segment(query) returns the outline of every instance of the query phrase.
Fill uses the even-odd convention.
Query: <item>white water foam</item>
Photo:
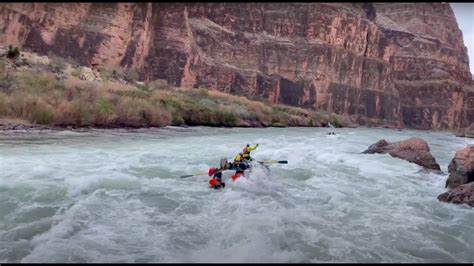
[[[315,128],[217,129],[199,127],[140,130],[133,132],[99,130],[85,133],[61,132],[40,135],[0,136],[0,262],[473,262],[474,211],[467,206],[441,203],[435,198],[444,190],[446,175],[422,172],[420,166],[386,155],[360,154],[370,145],[383,138],[391,142],[415,136],[421,137],[429,143],[432,152],[444,172],[455,152],[473,141],[443,133],[378,129],[330,129],[338,135],[326,136],[328,129]],[[247,144],[260,144],[252,156],[259,160],[288,160],[289,164],[270,164],[270,174],[259,166],[235,182],[230,180],[230,172],[225,174],[226,188],[218,190],[208,188],[208,175],[180,178],[183,174],[206,172],[211,167],[217,167],[221,157],[232,159]]]

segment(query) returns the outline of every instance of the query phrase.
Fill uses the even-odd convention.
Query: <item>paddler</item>
[[[243,153],[239,153],[234,159],[234,164],[236,163],[240,163],[246,159],[243,157]]]
[[[218,168],[210,168],[208,174],[213,177],[212,178],[209,182],[210,186],[216,189],[220,188],[221,187],[225,187],[225,183],[223,182],[222,181],[222,172],[231,168],[232,164],[228,162],[226,158],[222,158],[220,162],[220,167]]]
[[[254,150],[258,147],[259,143],[258,145],[257,143],[255,147],[250,147],[250,146],[248,143],[245,148],[243,150],[242,154],[243,158],[249,161],[251,161],[254,159],[250,157],[250,152]]]
[[[249,167],[247,159],[245,158],[243,153],[239,153],[234,159],[233,165],[233,169],[236,170],[236,174],[241,173],[243,176],[244,174],[244,169],[245,171]]]

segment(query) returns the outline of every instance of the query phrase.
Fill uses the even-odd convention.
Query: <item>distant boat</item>
[[[328,132],[326,135],[326,137],[339,138],[339,135],[336,135],[335,132]]]

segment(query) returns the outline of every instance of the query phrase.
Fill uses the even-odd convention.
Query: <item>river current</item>
[[[0,262],[474,262],[474,210],[467,206],[439,202],[436,197],[443,192],[447,174],[424,173],[419,166],[386,154],[360,154],[370,145],[383,138],[390,142],[418,136],[427,141],[435,158],[445,173],[456,151],[474,143],[472,139],[458,138],[449,133],[406,130],[356,128],[340,129],[314,128],[264,128],[260,129],[195,127],[189,128],[168,127],[164,129],[68,131],[44,133],[13,134],[1,133],[0,138]],[[269,173],[257,167],[246,177],[233,182],[225,175],[227,187],[220,190],[209,189],[207,175],[179,179],[181,175],[205,172],[211,167],[218,166],[220,158],[233,159],[247,143],[260,145],[251,155],[258,160],[287,160],[289,164],[271,164]],[[336,136],[326,136],[328,131],[334,131]]]

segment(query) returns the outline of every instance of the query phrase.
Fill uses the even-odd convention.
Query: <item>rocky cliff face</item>
[[[474,90],[469,89],[472,79],[469,70],[467,52],[450,5],[438,3],[418,4],[286,3],[196,3],[192,4],[170,3],[109,3],[105,4],[87,3],[74,4],[2,3],[0,7],[0,44],[11,44],[45,54],[50,51],[64,57],[70,56],[85,65],[109,68],[135,68],[144,80],[165,79],[175,85],[192,88],[203,87],[238,94],[256,95],[280,103],[334,112],[351,116],[361,123],[403,125],[424,128],[460,128],[474,123]]]
[[[433,3],[419,3],[413,4],[395,3],[385,4],[375,3],[377,14],[377,24],[389,41],[396,49],[389,60],[393,68],[395,85],[400,94],[402,115],[405,124],[421,128],[460,128],[468,126],[474,122],[471,86],[472,78],[469,69],[467,50],[463,43],[462,33],[459,29],[453,12],[447,4]]]

